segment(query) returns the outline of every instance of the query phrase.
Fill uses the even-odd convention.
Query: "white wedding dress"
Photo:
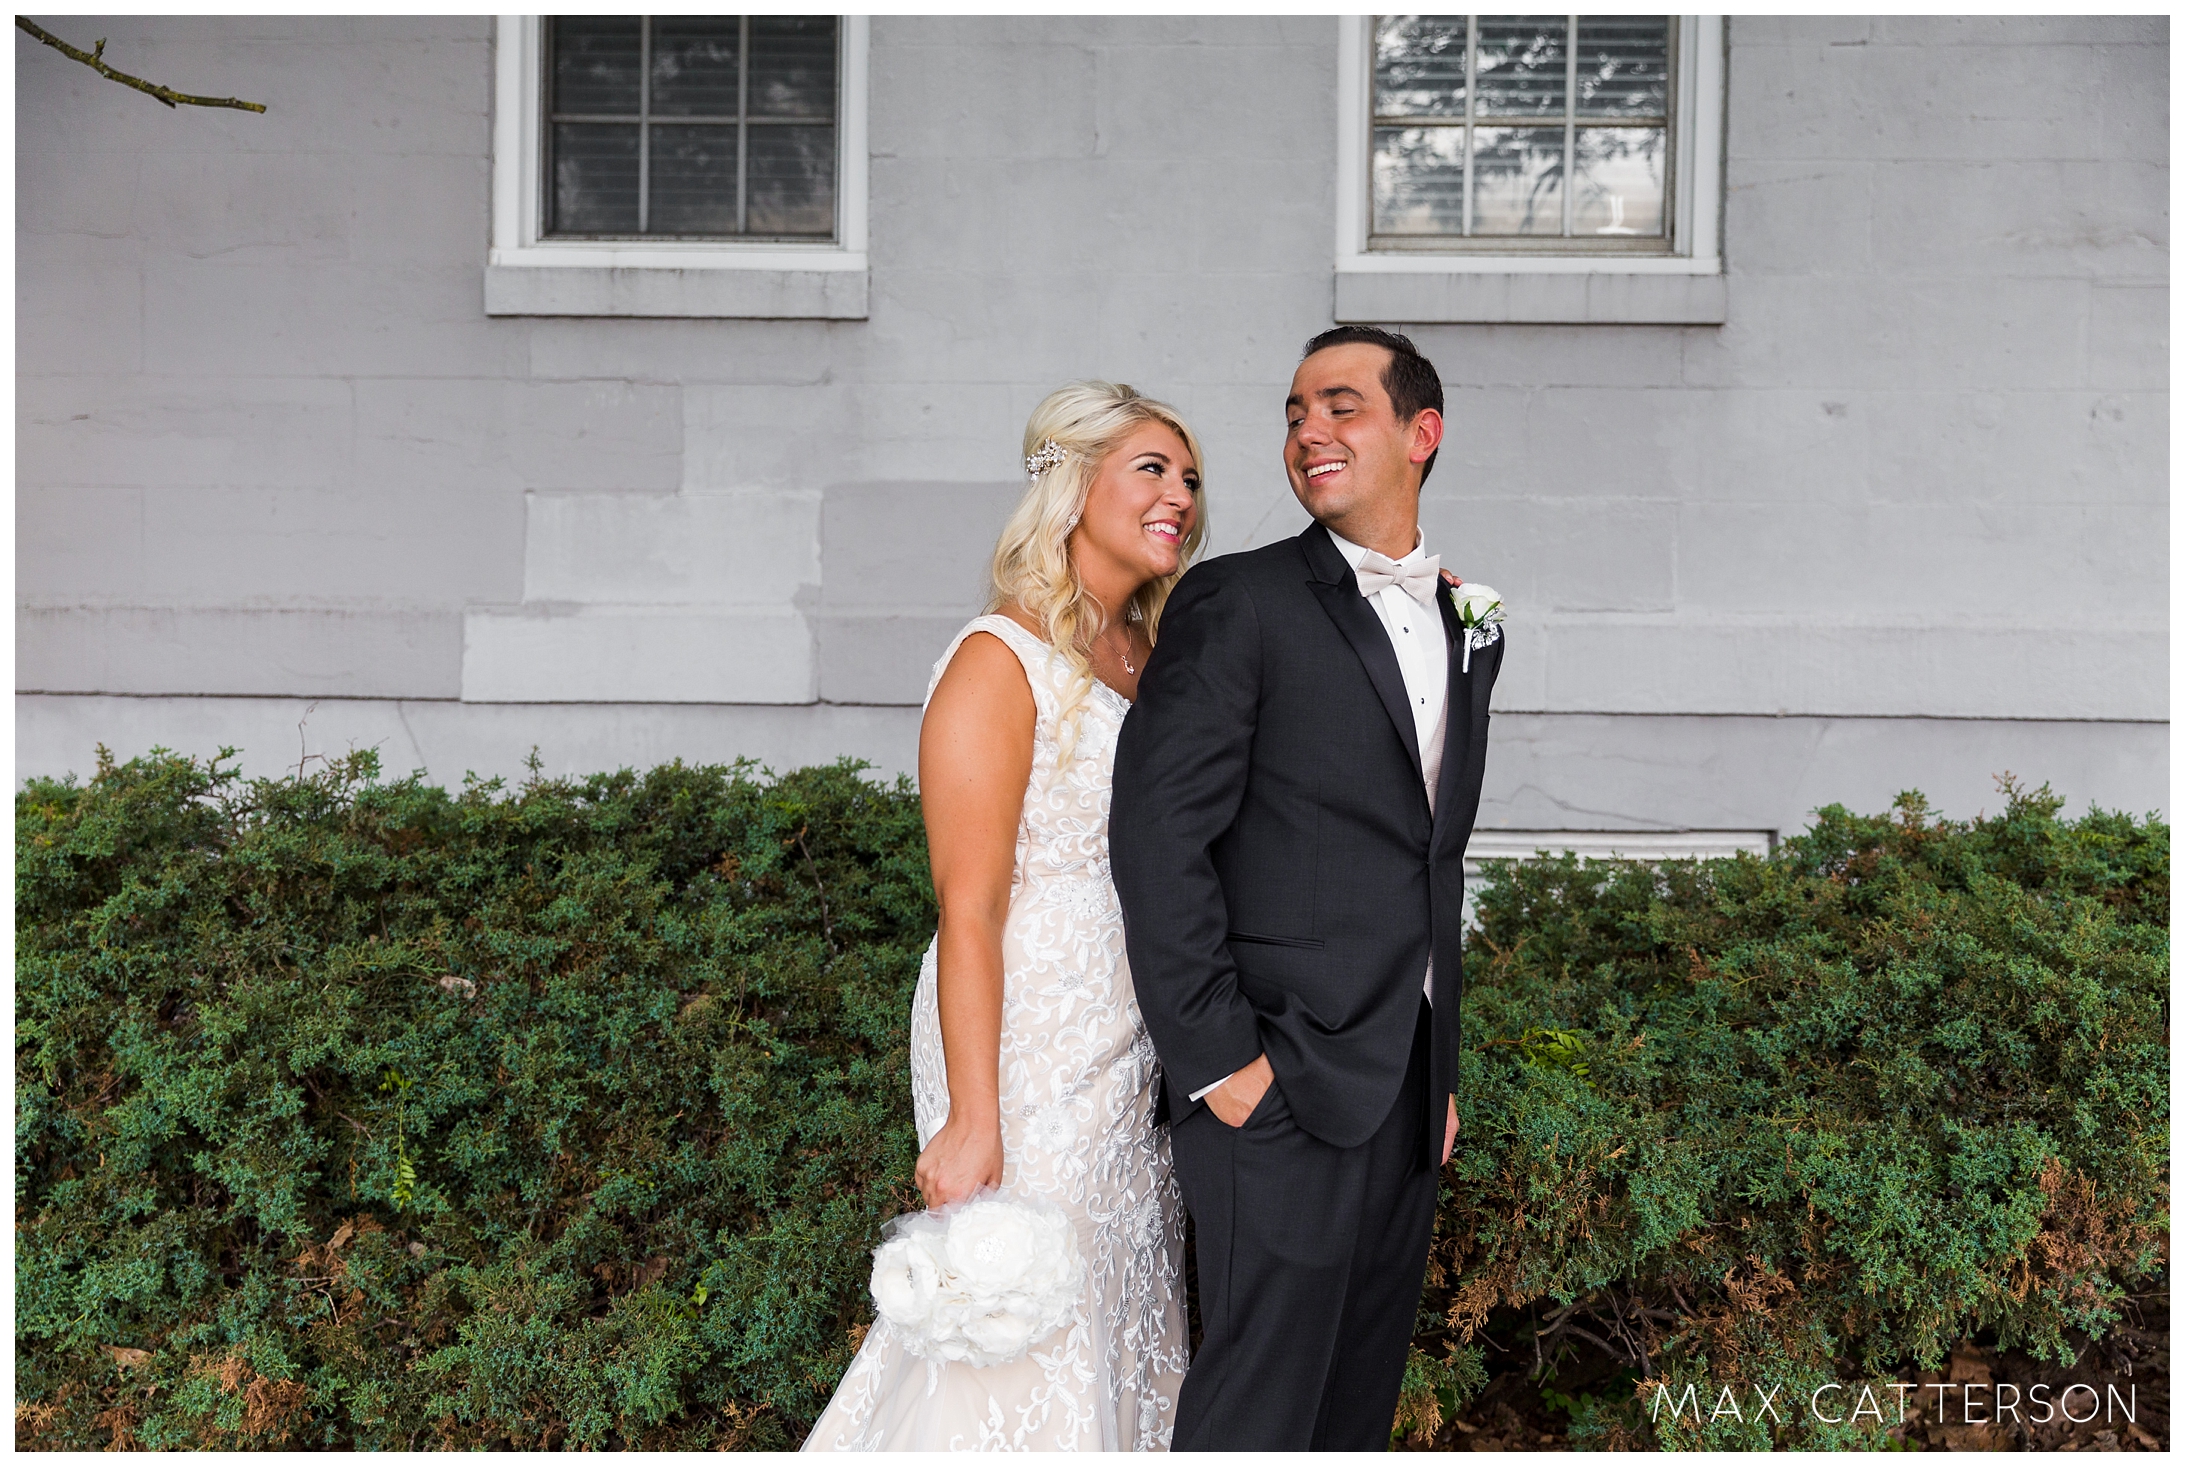
[[[1016,1361],[982,1368],[912,1356],[885,1319],[877,1319],[805,1444],[805,1450],[1166,1450],[1188,1354],[1182,1287],[1182,1209],[1166,1135],[1151,1119],[1159,1069],[1136,1003],[1124,949],[1122,916],[1109,871],[1107,825],[1115,744],[1129,702],[1097,680],[1083,708],[1072,761],[1062,766],[1059,722],[1072,675],[1065,660],[1009,618],[992,613],[969,622],[936,664],[928,695],[965,637],[984,630],[1006,643],[1021,661],[1038,706],[1033,763],[1019,827],[1011,901],[1003,936],[1004,987],[1000,1063],[1003,1194],[1054,1202],[1070,1214],[1089,1267],[1078,1319]],[[919,1143],[923,1148],[946,1120],[949,1104],[937,1002],[935,949],[929,945],[912,1005],[912,1083]]]

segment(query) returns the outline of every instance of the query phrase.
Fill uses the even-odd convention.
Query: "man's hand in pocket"
[[[1233,1129],[1241,1127],[1253,1112],[1273,1080],[1271,1065],[1264,1053],[1250,1064],[1231,1075],[1205,1097],[1205,1103],[1223,1123]]]

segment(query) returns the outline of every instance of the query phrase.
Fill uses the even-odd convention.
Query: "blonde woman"
[[[912,1020],[912,1083],[921,1148],[915,1179],[930,1208],[988,1189],[1058,1204],[1071,1218],[1089,1268],[1077,1319],[1018,1359],[985,1367],[920,1359],[878,1318],[806,1444],[807,1449],[1165,1450],[1188,1354],[1181,1288],[1182,1210],[1165,1133],[1152,1120],[1160,1073],[1132,990],[1105,832],[1116,738],[1157,635],[1163,602],[1205,538],[1198,442],[1176,411],[1120,385],[1080,381],[1055,391],[1033,412],[1024,437],[1030,485],[995,548],[989,611],[964,627],[936,665],[921,732],[919,771],[940,920],[915,993]]]

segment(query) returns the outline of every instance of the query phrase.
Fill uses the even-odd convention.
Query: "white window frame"
[[[1722,16],[1679,16],[1676,83],[1672,90],[1671,250],[1664,254],[1540,252],[1368,250],[1371,210],[1372,16],[1347,16],[1339,21],[1335,271],[1338,322],[1522,322],[1719,324],[1727,315],[1720,236],[1725,94],[1724,28]]]
[[[540,239],[542,27],[538,16],[497,17],[493,111],[492,230],[485,280],[486,314],[864,319],[869,295],[868,218],[869,17],[841,16],[836,238],[828,242]]]

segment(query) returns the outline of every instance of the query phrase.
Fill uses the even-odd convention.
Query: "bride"
[[[1121,385],[1080,381],[1055,391],[1032,413],[1024,440],[1031,483],[994,551],[990,610],[964,627],[936,665],[920,736],[919,775],[940,919],[912,1001],[912,1088],[921,1147],[915,1180],[929,1208],[987,1189],[1057,1204],[1070,1216],[1089,1267],[1075,1321],[1012,1362],[981,1367],[912,1356],[884,1317],[875,1320],[805,1449],[1165,1450],[1188,1354],[1182,1303],[1182,1211],[1165,1132],[1152,1123],[1159,1073],[1125,962],[1122,916],[1108,870],[1107,819],[1114,748],[1169,591],[1205,538],[1198,440],[1174,410]]]

